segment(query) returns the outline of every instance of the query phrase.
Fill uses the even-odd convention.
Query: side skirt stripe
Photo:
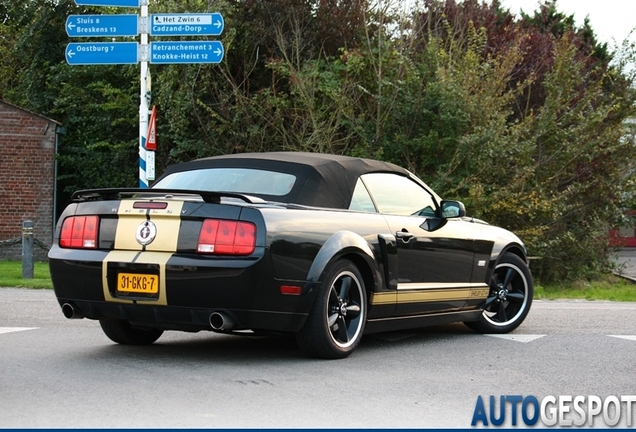
[[[413,284],[398,284],[398,291],[372,293],[370,301],[372,305],[404,304],[413,303],[421,303],[447,301],[484,299],[488,296],[489,290],[487,285],[483,283],[465,284],[453,284]]]

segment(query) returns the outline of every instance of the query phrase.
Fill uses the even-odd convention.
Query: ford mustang
[[[443,200],[414,174],[392,163],[334,155],[291,152],[276,152],[216,156],[170,166],[150,189],[98,189],[77,191],[60,217],[48,259],[54,290],[64,317],[97,319],[107,337],[119,344],[152,344],[167,330],[194,331],[207,330],[226,333],[291,334],[305,354],[322,358],[344,358],[353,352],[364,334],[457,322],[483,333],[507,333],[518,327],[530,311],[534,287],[523,242],[513,233],[467,216],[462,202]]]

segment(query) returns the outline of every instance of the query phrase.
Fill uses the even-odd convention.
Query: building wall
[[[629,225],[627,226],[623,226],[610,230],[610,245],[614,247],[636,247],[636,227],[633,225]],[[627,215],[632,217],[636,216],[636,211],[632,210],[631,211],[627,211]]]
[[[52,243],[55,188],[55,159],[57,122],[29,112],[0,100],[0,242],[22,237],[22,225],[25,220],[34,221],[34,237],[47,245]],[[0,246],[0,260],[10,259],[21,260],[21,244],[9,247]],[[35,245],[35,260],[46,260],[46,252]]]

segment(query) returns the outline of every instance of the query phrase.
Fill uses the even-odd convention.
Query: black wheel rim
[[[495,268],[490,283],[490,290],[489,295],[485,302],[484,309],[484,317],[491,325],[503,327],[512,324],[523,314],[526,309],[528,298],[528,282],[525,275],[521,269],[515,265],[510,263],[501,263]]]
[[[327,306],[327,324],[330,336],[335,344],[342,348],[346,348],[352,345],[358,338],[362,328],[363,318],[364,299],[360,282],[356,275],[349,271],[344,271],[337,276],[329,290]]]

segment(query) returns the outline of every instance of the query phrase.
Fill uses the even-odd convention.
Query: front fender
[[[495,241],[491,255],[485,282],[489,283],[493,272],[497,264],[502,256],[507,253],[511,253],[518,256],[527,264],[528,264],[527,250],[523,242],[515,235],[505,230],[502,235],[499,235]]]

